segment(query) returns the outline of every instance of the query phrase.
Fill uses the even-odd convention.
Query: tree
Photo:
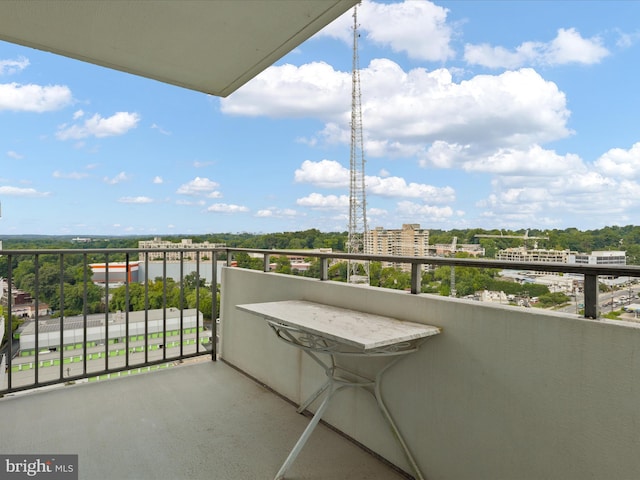
[[[64,283],[64,315],[78,315],[84,313],[84,285],[78,283],[74,284]],[[103,312],[102,304],[103,292],[101,288],[91,283],[86,284],[87,298],[86,310],[88,314]]]
[[[346,282],[347,276],[347,262],[341,261],[342,262],[337,262],[331,265],[328,269],[328,276],[330,280],[342,281]]]
[[[291,263],[288,257],[286,256],[279,256],[275,258],[276,267],[275,272],[278,273],[290,274],[292,271],[291,267]]]
[[[305,260],[310,264],[308,269],[300,273],[303,276],[313,278],[320,278],[320,265],[321,263],[319,258],[309,258]]]
[[[394,267],[386,267],[381,269],[378,281],[378,286],[385,288],[404,290],[409,289],[411,285],[411,274]]]
[[[548,293],[538,296],[538,306],[542,308],[547,308],[558,305],[562,305],[567,303],[571,300],[567,295],[561,292],[554,292],[552,293]]]
[[[195,290],[197,285],[201,288],[205,288],[205,279],[201,277],[199,279],[196,271],[194,271],[184,276],[183,281],[184,288],[188,290]]]
[[[253,258],[249,256],[247,252],[237,252],[234,256],[235,262],[236,260],[238,268],[244,268],[258,270],[263,270],[263,263],[262,259],[258,258]]]

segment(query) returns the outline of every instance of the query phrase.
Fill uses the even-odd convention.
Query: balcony
[[[23,393],[0,400],[3,422],[0,450],[5,454],[78,454],[79,478],[100,480],[143,479],[175,480],[180,479],[271,479],[309,419],[297,414],[290,403],[223,362],[214,362],[206,358],[161,371],[94,383],[61,387],[35,393]],[[305,479],[329,478],[378,479],[390,480],[403,479],[401,475],[342,436],[325,427],[317,429],[305,452],[292,467],[290,478]]]
[[[390,369],[382,387],[387,403],[426,479],[532,479],[635,478],[640,467],[637,451],[640,444],[640,328],[637,323],[593,319],[562,313],[419,294],[419,275],[413,282],[414,293],[236,268],[223,268],[219,280],[215,269],[206,265],[221,288],[219,341],[194,352],[164,349],[162,358],[125,356],[121,364],[111,361],[108,374],[102,364],[94,371],[69,374],[57,365],[58,381],[43,380],[44,391],[5,387],[1,410],[5,415],[0,451],[11,453],[79,453],[80,478],[272,478],[309,419],[295,413],[295,407],[311,394],[324,379],[324,372],[311,360],[276,338],[262,319],[236,309],[236,305],[281,300],[307,300],[441,327],[444,331]],[[328,425],[316,430],[286,478],[403,478],[411,468],[369,396],[356,389],[340,391],[324,417]],[[607,273],[640,277],[638,267],[603,268],[547,264],[527,264],[528,269],[581,273],[585,278],[585,305],[598,305],[588,279]],[[406,259],[416,273],[422,263],[447,263],[496,267],[500,262],[419,258]],[[375,361],[351,366],[363,375],[370,375],[380,366]],[[131,367],[152,369],[168,363],[178,364],[152,373],[130,374]],[[127,378],[88,382],[96,373]],[[337,254],[318,254],[322,260],[321,279],[326,273],[326,263]],[[25,252],[1,252],[14,256]],[[114,347],[106,341],[105,352]]]

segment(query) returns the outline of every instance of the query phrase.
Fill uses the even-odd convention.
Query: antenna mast
[[[350,164],[350,187],[349,210],[348,253],[359,254],[366,254],[371,252],[366,243],[368,239],[368,230],[366,217],[365,164],[363,138],[360,80],[358,50],[358,39],[357,6],[355,6],[353,16],[354,21],[353,28],[352,90],[351,131]],[[346,280],[350,283],[360,283],[369,284],[369,262],[364,260],[349,260]]]

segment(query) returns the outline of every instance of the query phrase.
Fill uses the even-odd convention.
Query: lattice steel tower
[[[365,164],[362,119],[360,79],[358,51],[358,39],[357,6],[354,8],[352,78],[351,140],[350,155],[350,187],[349,210],[348,253],[363,254],[371,253],[367,247],[368,231],[366,215]],[[351,283],[364,283],[369,284],[369,262],[362,260],[350,260],[347,272],[347,281]]]

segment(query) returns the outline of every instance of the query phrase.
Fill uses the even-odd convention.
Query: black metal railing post
[[[599,311],[598,310],[598,295],[599,291],[598,284],[598,276],[593,274],[584,274],[584,317],[593,319],[598,318]]]
[[[59,378],[62,380],[64,376],[64,318],[65,320],[64,311],[64,255],[61,253],[59,262],[60,268],[60,281],[59,286],[60,290],[59,319],[59,342],[58,346],[59,368]]]
[[[12,310],[13,292],[13,279],[12,256],[8,254],[8,262],[7,295],[7,312],[5,320],[5,333],[6,349],[7,381],[8,389],[11,390],[13,385],[12,378],[12,366],[13,348],[12,350],[13,336],[12,328],[13,320]]]
[[[125,366],[129,368],[129,362],[130,350],[129,345],[130,327],[129,323],[130,319],[129,315],[131,298],[130,297],[130,259],[128,251],[125,255],[125,271],[124,275],[125,281],[125,310],[124,314],[125,324]]]
[[[179,305],[180,311],[179,318],[180,330],[179,334],[180,350],[180,357],[182,357],[184,353],[183,349],[184,335],[184,310],[185,306],[184,293],[184,251],[180,251],[179,255],[180,261],[180,270],[179,275],[180,279],[179,300]]]
[[[327,281],[329,278],[328,272],[329,268],[329,258],[327,257],[320,257],[319,261],[320,263],[320,280],[325,281]]]
[[[39,384],[39,355],[40,351],[39,340],[39,326],[40,322],[39,313],[39,303],[38,299],[40,291],[39,272],[40,267],[39,262],[39,256],[37,253],[34,257],[34,263],[36,307],[35,317],[34,321],[35,339],[34,346],[35,344],[34,367],[34,380],[35,384]]]
[[[82,350],[83,352],[82,357],[83,368],[82,375],[86,376],[88,372],[88,366],[87,362],[88,352],[88,335],[87,337],[88,306],[88,255],[83,252],[83,279],[84,283],[83,290],[83,346]]]
[[[211,332],[211,357],[212,361],[217,361],[217,349],[218,327],[218,323],[217,314],[218,310],[217,291],[217,285],[218,281],[217,274],[217,264],[218,254],[214,250],[212,260],[211,284],[212,304],[212,308],[211,317],[212,321]],[[228,261],[229,257],[229,253],[227,253],[227,265],[229,265]]]
[[[416,294],[420,293],[421,289],[421,263],[411,263],[411,293]]]

